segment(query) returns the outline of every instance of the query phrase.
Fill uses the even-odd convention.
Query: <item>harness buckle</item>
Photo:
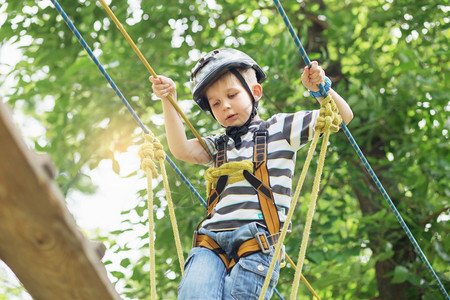
[[[196,229],[193,234],[193,237],[192,248],[195,248],[196,246],[198,234],[198,232]]]
[[[266,137],[267,139],[268,134],[267,130],[258,130],[254,132],[254,143],[258,137]]]
[[[265,232],[258,232],[257,234],[256,232],[255,238],[263,254],[267,255],[271,253],[273,249],[273,244],[272,246]],[[262,239],[261,241],[261,237],[264,237],[265,240],[268,247],[269,248],[265,248]]]
[[[218,138],[216,139],[215,144],[217,149],[219,150],[223,150],[226,146],[228,142],[228,136],[224,134],[225,135],[222,135]]]

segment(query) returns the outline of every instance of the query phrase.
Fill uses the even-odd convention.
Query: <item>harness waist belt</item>
[[[226,254],[224,250],[217,244],[215,240],[206,235],[202,234],[198,234],[198,231],[194,231],[193,247],[204,247],[211,250],[219,256],[222,260],[229,273],[239,260],[241,258],[261,251],[262,253],[266,254],[270,254],[277,242],[279,237],[279,233],[272,235],[267,235],[263,232],[258,232],[255,237],[244,242],[239,246],[236,256],[229,258]]]

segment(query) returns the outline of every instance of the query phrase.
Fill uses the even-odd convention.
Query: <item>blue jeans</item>
[[[185,300],[201,299],[220,300],[218,299],[231,300],[235,300],[240,299],[245,300],[258,299],[271,261],[273,256],[273,251],[268,255],[258,252],[241,258],[228,274],[225,266],[220,257],[210,250],[202,247],[195,247],[190,252],[185,264],[184,275],[178,287],[178,299]],[[238,247],[245,241],[254,237],[258,231],[265,232],[268,234],[266,230],[255,223],[251,223],[233,231],[217,232],[211,232],[201,228],[198,234],[205,234],[214,239],[229,256],[237,251]],[[277,263],[270,282],[269,287],[265,295],[264,299],[270,299],[279,277],[279,261]]]

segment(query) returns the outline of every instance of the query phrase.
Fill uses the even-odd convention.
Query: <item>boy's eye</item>
[[[220,103],[220,101],[215,101],[214,103],[213,101],[213,106],[218,106]]]
[[[236,95],[236,93],[231,93],[233,94],[229,94],[228,97],[231,98],[235,97]]]

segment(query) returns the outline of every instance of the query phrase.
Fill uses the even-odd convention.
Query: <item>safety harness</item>
[[[244,242],[240,246],[238,250],[232,257],[228,257],[224,250],[211,238],[207,235],[199,234],[198,231],[203,221],[199,225],[197,231],[194,232],[193,247],[204,247],[210,249],[220,257],[225,265],[229,273],[232,268],[241,258],[260,251],[266,254],[270,254],[274,246],[278,240],[280,229],[280,222],[277,208],[269,182],[269,175],[267,165],[268,132],[265,127],[254,132],[254,140],[253,163],[254,174],[244,169],[243,176],[252,186],[257,192],[259,202],[265,223],[269,232],[269,235],[263,232],[258,232],[255,237]],[[229,175],[221,175],[218,179],[215,187],[211,189],[208,199],[207,208],[207,215],[204,220],[210,218],[214,208],[220,200],[220,195],[226,187]],[[215,168],[219,167],[227,162],[227,151],[228,135],[223,135],[216,141],[216,145],[218,152],[215,158]]]

